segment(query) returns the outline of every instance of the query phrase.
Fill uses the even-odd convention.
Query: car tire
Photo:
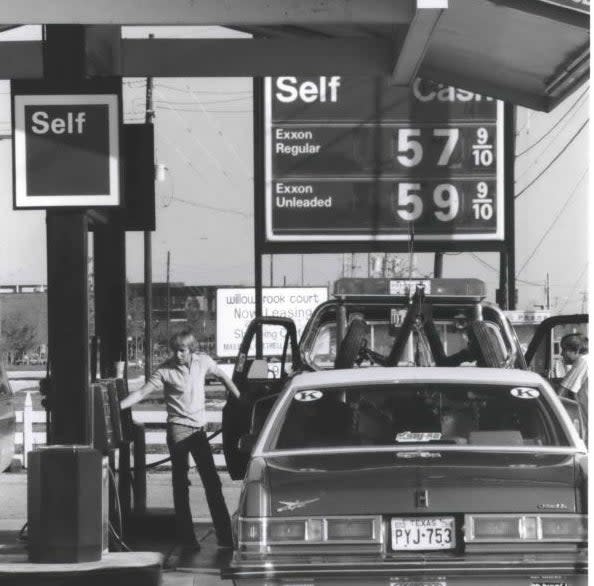
[[[353,367],[360,352],[367,333],[367,325],[363,319],[355,318],[349,325],[343,339],[339,345],[335,361],[335,369],[348,369]]]
[[[477,361],[478,366],[498,368],[504,367],[506,359],[503,349],[496,344],[486,323],[482,321],[475,321],[470,325],[469,334],[471,343],[478,354]]]

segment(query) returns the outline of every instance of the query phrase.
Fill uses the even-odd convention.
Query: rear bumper
[[[412,586],[478,586],[532,586],[587,586],[587,559],[560,559],[548,560],[525,557],[472,560],[423,560],[403,562],[383,559],[365,560],[345,559],[342,563],[337,560],[320,562],[314,558],[305,558],[301,561],[285,559],[253,562],[238,559],[236,554],[230,565],[221,571],[221,576],[244,586],[263,584],[267,586],[319,586],[345,584],[357,585]]]

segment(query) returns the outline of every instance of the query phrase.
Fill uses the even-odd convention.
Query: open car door
[[[548,318],[539,324],[529,344],[525,354],[525,358],[530,370],[538,373],[549,381],[552,386],[559,392],[560,383],[567,371],[562,359],[560,344],[562,336],[573,333],[580,333],[587,336],[589,319],[588,314],[556,315]],[[585,439],[587,431],[587,414],[581,412],[581,407],[577,401],[563,397],[562,402],[581,437]]]
[[[228,471],[231,478],[235,480],[243,478],[250,455],[239,449],[239,441],[242,436],[249,433],[254,404],[260,399],[278,395],[291,374],[300,369],[300,358],[295,324],[292,319],[281,317],[259,317],[250,322],[240,346],[232,378],[240,392],[240,400],[230,395],[223,410],[222,418],[223,449]],[[259,333],[262,337],[264,356],[256,356],[256,338]],[[271,408],[275,400],[269,400],[264,403]]]
[[[564,335],[572,333],[580,333],[587,336],[588,322],[588,314],[556,315],[548,318],[539,324],[526,350],[525,357],[529,369],[540,374],[554,385],[560,381],[565,374],[561,356],[560,340]]]

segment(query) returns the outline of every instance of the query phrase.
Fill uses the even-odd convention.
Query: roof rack
[[[373,278],[342,278],[335,281],[334,295],[341,297],[349,296],[358,297],[370,296],[377,297],[385,296],[409,298],[413,296],[418,286],[422,286],[424,290],[424,296],[430,298],[449,298],[456,297],[480,301],[486,297],[486,287],[483,281],[473,278],[451,278],[417,279]]]

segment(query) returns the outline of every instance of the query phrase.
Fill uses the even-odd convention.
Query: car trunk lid
[[[272,516],[364,514],[396,514],[531,512],[547,510],[570,512],[576,511],[576,502],[573,455],[542,452],[521,453],[517,452],[495,453],[484,451],[425,451],[376,452],[357,452],[266,457]]]

